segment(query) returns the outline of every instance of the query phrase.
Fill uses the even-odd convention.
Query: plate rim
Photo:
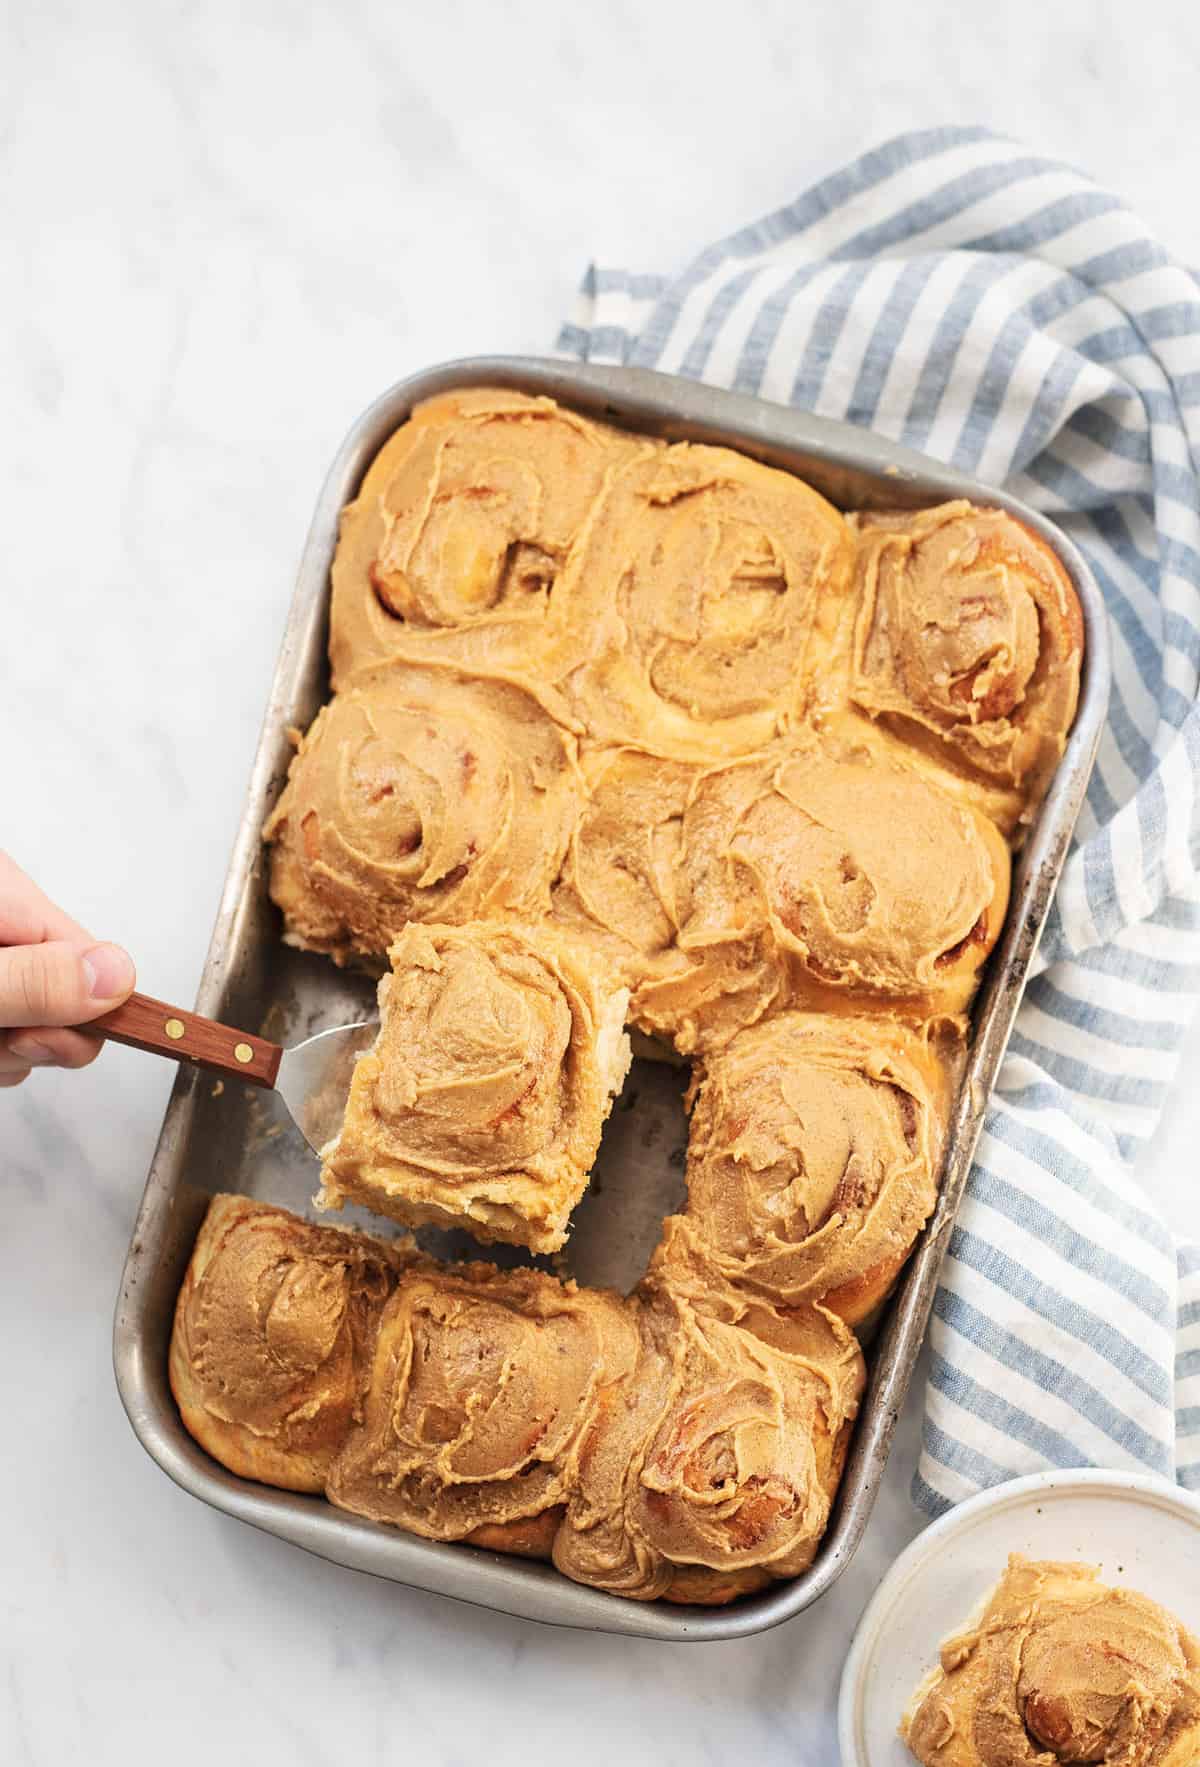
[[[920,1531],[891,1564],[857,1621],[841,1674],[837,1713],[837,1735],[842,1767],[872,1767],[858,1750],[854,1732],[862,1685],[870,1659],[869,1646],[878,1631],[878,1618],[891,1603],[897,1586],[911,1581],[922,1563],[943,1541],[984,1512],[1019,1505],[1029,1497],[1050,1492],[1065,1496],[1091,1490],[1117,1495],[1153,1498],[1159,1506],[1176,1511],[1200,1530],[1200,1493],[1193,1493],[1161,1475],[1095,1467],[1070,1469],[1050,1469],[1002,1482],[956,1504]]]

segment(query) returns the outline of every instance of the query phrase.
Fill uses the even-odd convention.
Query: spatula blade
[[[318,1155],[340,1130],[354,1064],[360,1055],[371,1046],[379,1030],[378,1020],[369,1020],[321,1032],[284,1051],[275,1087],[311,1147]]]

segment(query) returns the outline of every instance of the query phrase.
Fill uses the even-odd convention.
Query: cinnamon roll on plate
[[[1124,1767],[1186,1767],[1200,1758],[1200,1499],[1158,1477],[1090,1469],[1056,1471],[1008,1481],[962,1502],[917,1536],[888,1571],[861,1618],[844,1668],[839,1703],[839,1737],[844,1767],[1054,1767],[1090,1763]]]

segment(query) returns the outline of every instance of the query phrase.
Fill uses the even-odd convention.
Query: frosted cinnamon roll
[[[587,633],[558,619],[559,585],[616,464],[652,446],[593,423],[547,398],[494,389],[471,389],[429,400],[391,437],[371,464],[357,497],[344,511],[333,568],[330,652],[335,689],[343,688],[364,669],[394,657],[462,663],[485,671],[549,681],[587,654]]]
[[[400,1285],[380,1321],[362,1419],[330,1473],[327,1495],[344,1509],[439,1540],[464,1540],[505,1550],[547,1551],[575,1479],[581,1440],[607,1388],[623,1379],[637,1359],[637,1331],[625,1303],[607,1292],[579,1290],[539,1272],[470,1265],[416,1272]]]
[[[572,835],[562,877],[554,895],[555,917],[602,948],[631,986],[666,956],[677,932],[676,876],[682,820],[696,769],[684,763],[662,759],[632,747],[586,748],[580,761],[586,792],[580,819]]]
[[[237,1475],[298,1491],[319,1491],[357,1411],[378,1317],[398,1278],[415,1256],[408,1242],[385,1243],[360,1234],[316,1227],[294,1216],[241,1196],[216,1196],[203,1223],[178,1300],[169,1358],[170,1383],[186,1427],[207,1451]]]
[[[1122,1767],[1189,1767],[1200,1759],[1200,1647],[1178,1620],[1146,1596],[1100,1584],[1095,1567],[1069,1562],[1033,1562],[1015,1554],[977,1623],[941,1645],[940,1665],[919,1688],[901,1726],[901,1734],[922,1767],[1054,1767],[1055,1763],[1108,1763]]]
[[[630,991],[629,1016],[640,1029],[690,1051],[702,1034],[716,1035],[720,1028],[749,1022],[766,1010],[779,988],[778,966],[752,945],[721,948],[699,958],[677,949],[680,845],[684,813],[700,768],[620,746],[585,750],[582,762],[587,797],[554,898],[554,917],[574,938],[590,946]]]
[[[854,548],[843,516],[801,480],[723,448],[678,444],[638,460],[618,474],[593,523],[574,588],[580,621],[597,624],[605,634],[601,656],[571,679],[572,700],[594,737],[609,743],[631,741],[657,754],[710,758],[744,752],[771,739],[803,701],[804,663],[814,622],[830,618],[848,596]]]
[[[338,1209],[348,1200],[411,1225],[467,1226],[479,1239],[519,1244],[544,1253],[565,1243],[569,1215],[587,1184],[605,1118],[629,1068],[630,1050],[623,1028],[628,997],[584,951],[544,926],[532,932],[515,924],[478,922],[461,927],[410,925],[390,950],[391,973],[379,983],[381,1029],[375,1044],[355,1065],[341,1133],[325,1152],[319,1205]]]
[[[1082,614],[1073,586],[1051,547],[1005,511],[980,509],[961,501],[916,513],[858,516],[857,614],[853,640],[851,698],[863,710],[953,769],[966,770],[997,789],[995,812],[1007,826],[1032,812],[1062,754],[1076,707],[1083,640]]]
[[[687,1214],[678,1231],[692,1238],[714,1274],[786,1308],[817,1299],[851,1325],[859,1325],[885,1298],[934,1206],[951,1077],[960,1040],[951,1026],[938,1038],[928,1026],[922,1036],[885,1017],[871,1019],[784,1011],[738,1034],[701,1064],[689,1135]]]
[[[270,893],[284,915],[286,940],[344,962],[357,956],[380,956],[410,920],[455,923],[499,913],[544,913],[578,814],[579,784],[574,742],[523,689],[445,669],[397,667],[336,698],[318,714],[292,761],[286,786],[263,834],[272,847]]]
[[[717,1604],[807,1568],[824,1531],[863,1381],[862,1361],[852,1335],[835,1317],[812,1307],[789,1321],[763,1307],[753,1311],[730,1305],[706,1285],[695,1293],[662,1281],[653,1265],[638,1298],[643,1353],[632,1375],[606,1392],[581,1446],[577,1484],[554,1544],[554,1564],[572,1579],[635,1599]]]
[[[923,997],[946,1013],[962,1009],[1000,930],[1007,904],[1010,863],[1004,842],[988,819],[957,803],[918,774],[862,752],[837,755],[814,745],[781,745],[763,755],[706,773],[691,794],[681,833],[678,945],[692,955],[767,934],[804,987],[864,990],[877,995]]]

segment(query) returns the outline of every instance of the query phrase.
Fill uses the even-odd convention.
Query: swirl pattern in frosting
[[[615,470],[651,446],[590,421],[546,399],[497,389],[459,391],[424,403],[377,454],[354,501],[344,510],[333,570],[330,653],[335,688],[341,689],[379,662],[393,658],[448,661],[546,684],[588,655],[584,627],[560,618],[561,585]]]
[[[680,945],[680,892],[687,882],[682,839],[687,807],[704,770],[696,765],[624,747],[587,749],[582,762],[588,796],[554,899],[555,919],[570,936],[592,947],[630,991],[630,1017],[645,1032],[667,1039],[685,1053],[760,1017],[780,995],[784,977],[779,962],[760,939],[731,940],[696,953]]]
[[[676,1222],[667,1222],[665,1239],[636,1295],[643,1348],[632,1377],[607,1395],[581,1448],[578,1482],[554,1545],[554,1563],[571,1578],[635,1599],[717,1604],[803,1570],[811,1561],[826,1523],[863,1382],[862,1356],[849,1329],[824,1309],[800,1307],[785,1315],[714,1284],[711,1271],[681,1258],[672,1243]]]
[[[760,746],[778,733],[803,704],[808,639],[817,619],[827,619],[848,595],[855,552],[844,517],[802,481],[725,449],[683,443],[638,457],[618,474],[592,525],[572,587],[580,619],[605,634],[597,658],[579,670],[569,684],[572,702],[597,741],[635,743],[658,754],[714,758]]]
[[[518,686],[448,670],[397,666],[337,697],[318,714],[290,766],[288,783],[263,832],[272,845],[271,888],[290,941],[345,962],[357,956],[380,957],[410,921],[462,922],[499,913],[534,915],[546,912],[578,813],[580,789],[575,740]]]
[[[1095,1567],[1072,1562],[1033,1562],[1014,1554],[976,1624],[941,1645],[940,1666],[918,1689],[900,1731],[921,1767],[1052,1767],[1056,1764],[1108,1763],[1112,1767],[1188,1767],[1200,1759],[1200,1645],[1168,1611],[1141,1594],[1100,1584]]]
[[[679,948],[694,955],[765,936],[804,985],[890,996],[921,996],[957,1011],[973,991],[976,973],[996,940],[1007,907],[1009,855],[992,825],[916,773],[861,751],[839,755],[814,745],[790,745],[706,773],[695,783],[681,829]]]
[[[218,1196],[211,1204],[178,1299],[169,1362],[172,1389],[189,1432],[234,1472],[288,1489],[319,1492],[355,1414],[377,1319],[399,1276],[415,1255],[406,1241],[389,1243],[313,1225],[244,1197]]]
[[[629,1069],[630,1053],[624,1025],[628,997],[580,949],[543,929],[534,933],[514,923],[478,922],[461,928],[413,924],[390,949],[391,973],[380,982],[381,1033],[355,1066],[341,1133],[323,1155],[321,1206],[338,1209],[348,1200],[410,1224],[467,1225],[479,1239],[507,1241],[549,1253],[564,1244],[569,1214],[585,1188],[611,1102]]]
[[[423,1535],[549,1557],[573,1579],[642,1599],[718,1603],[810,1563],[824,1526],[863,1381],[862,1358],[851,1332],[824,1309],[799,1307],[783,1314],[684,1275],[664,1284],[656,1266],[628,1301],[527,1269],[502,1271],[483,1263],[446,1267],[366,1236],[313,1227],[282,1211],[219,1196],[202,1227],[177,1309],[170,1364],[188,1426],[223,1463],[277,1485],[323,1490],[340,1508]],[[373,1272],[368,1305],[355,1318],[352,1361],[339,1372],[338,1407],[321,1410],[313,1384],[287,1389],[264,1344],[278,1287],[288,1285],[297,1262],[345,1280],[346,1263]],[[234,1403],[264,1431],[276,1453],[267,1461],[239,1457],[244,1427],[226,1416]],[[310,1307],[302,1331],[305,1373],[337,1335],[314,1325]],[[315,1418],[322,1434],[319,1461],[294,1431]],[[191,1396],[198,1391],[236,1397],[205,1412]],[[297,1413],[281,1431],[277,1414],[290,1403]],[[223,1329],[208,1329],[218,1295]]]
[[[350,1435],[330,1475],[327,1492],[337,1505],[432,1538],[511,1543],[507,1531],[516,1529],[518,1540],[540,1538],[529,1526],[542,1517],[556,1525],[574,1482],[579,1443],[605,1388],[635,1364],[638,1335],[622,1301],[604,1292],[578,1289],[539,1272],[469,1265],[416,1271],[399,1286],[380,1320],[361,1423]]]
[[[688,1208],[680,1227],[721,1278],[784,1307],[818,1300],[852,1325],[859,1325],[884,1299],[935,1203],[946,1099],[959,1034],[951,1025],[919,1034],[888,1020],[785,1011],[741,1032],[699,1065],[688,1145]]]
[[[1080,606],[1062,565],[1044,541],[1004,511],[979,509],[961,501],[913,514],[858,517],[857,597],[850,689],[852,701],[872,717],[893,723],[900,735],[953,768],[966,769],[993,788],[987,803],[1008,827],[1029,813],[1062,754],[1077,702],[1083,634]]]

